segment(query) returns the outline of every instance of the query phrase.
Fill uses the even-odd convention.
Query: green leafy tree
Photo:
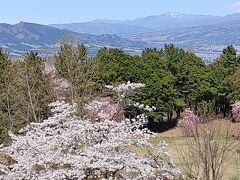
[[[227,46],[224,50],[223,48],[223,51],[220,57],[220,61],[221,61],[223,65],[226,70],[227,75],[231,75],[235,73],[240,63],[240,59],[237,55],[237,51],[234,47],[233,45],[229,45],[231,46]]]
[[[174,87],[174,77],[170,71],[168,71],[167,63],[166,63],[165,59],[161,56],[161,52],[159,50],[155,49],[148,49],[144,51],[143,50],[142,57],[145,67],[144,72],[144,76],[143,81],[146,85],[144,99],[145,97],[144,103],[149,104],[156,107],[157,109],[156,113],[156,117],[158,117],[161,119],[167,112],[168,118],[170,121],[172,118],[172,114],[174,110],[174,99],[176,95],[176,91]]]
[[[174,104],[175,110],[177,114],[177,118],[179,118],[180,114],[184,107],[189,107],[197,108],[198,103],[203,100],[211,100],[211,91],[210,84],[208,80],[208,70],[204,62],[193,53],[191,52],[185,52],[184,50],[174,46],[173,44],[165,45],[165,46],[161,51],[162,55],[166,61],[168,69],[174,76],[174,88],[177,93],[174,97]]]
[[[129,56],[125,54],[122,50],[116,49],[112,49],[102,48],[98,53],[96,57],[98,59],[100,67],[100,73],[101,77],[106,84],[115,83],[119,83],[124,81],[124,77],[128,67],[129,61],[128,62]]]
[[[1,47],[0,49],[0,144],[3,142],[7,141],[8,134],[8,130],[13,126],[12,111],[12,105],[11,107],[12,101],[11,92],[10,87],[13,79],[12,72],[12,68],[11,70],[12,65],[11,61],[6,52],[5,53]]]
[[[19,94],[18,96],[20,105],[27,103],[27,106],[23,106],[23,110],[24,114],[20,115],[29,121],[40,122],[44,119],[49,116],[50,110],[49,112],[48,104],[54,101],[53,89],[52,89],[50,76],[45,73],[45,64],[43,59],[36,54],[38,53],[28,52],[23,61],[18,62],[17,66],[18,70],[18,85],[16,88]]]
[[[236,99],[235,94],[238,89],[234,84],[235,78],[234,74],[235,74],[240,64],[239,58],[237,55],[237,51],[232,45],[225,48],[219,58],[217,59],[209,66],[210,70],[210,79],[211,84],[214,89],[214,94],[215,110],[218,114],[218,112],[223,112],[224,116],[224,117],[228,114],[230,107],[230,103],[235,97]],[[230,77],[231,81],[228,81]]]
[[[175,91],[173,87],[173,77],[171,73],[167,70],[167,66],[165,60],[161,56],[161,52],[156,49],[147,49],[143,51],[142,56],[131,56],[126,54],[122,51],[117,49],[107,49],[105,48],[100,50],[97,56],[101,68],[101,77],[106,84],[126,82],[128,81],[135,82],[140,82],[146,84],[146,87],[140,92],[131,97],[133,100],[157,107],[157,111],[155,113],[151,113],[151,118],[157,118],[161,119],[165,113],[165,112],[171,114],[173,110],[174,97]]]
[[[232,103],[240,99],[240,66],[233,75],[229,76],[229,78],[228,78],[231,90],[231,91],[228,96],[229,99],[231,103]]]

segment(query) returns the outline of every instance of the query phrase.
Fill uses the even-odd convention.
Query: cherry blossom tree
[[[120,122],[112,121],[106,119],[102,121],[94,123],[86,118],[81,118],[75,115],[75,109],[76,105],[71,105],[62,101],[58,101],[50,104],[53,115],[41,123],[32,123],[19,132],[26,134],[17,136],[10,132],[9,134],[13,141],[11,145],[7,147],[0,146],[0,154],[14,159],[13,163],[0,163],[0,179],[8,180],[17,179],[71,179],[75,180],[79,179],[175,179],[181,176],[181,172],[177,169],[172,160],[164,142],[156,146],[149,143],[149,138],[154,137],[154,133],[150,132],[146,129],[141,128],[142,124],[147,120],[145,115],[139,115],[134,119],[126,119]]]
[[[236,101],[232,106],[231,104],[232,108],[232,114],[233,118],[236,122],[240,122],[240,101]]]
[[[183,135],[188,136],[192,136],[194,132],[196,125],[198,121],[198,116],[195,115],[193,111],[189,108],[187,108],[183,113],[182,117],[178,122],[177,126],[181,128]]]
[[[232,117],[233,119],[236,123],[236,129],[235,136],[238,138],[240,138],[240,101],[236,101],[235,103],[231,105],[232,107]]]
[[[115,87],[115,86],[110,85],[106,85],[105,87],[117,93],[118,95],[120,100],[123,100],[128,92],[131,90],[134,90],[140,88],[145,87],[145,84],[139,83],[132,83],[129,81],[125,84],[126,83],[120,84],[121,85]]]

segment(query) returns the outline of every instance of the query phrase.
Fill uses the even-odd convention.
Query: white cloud
[[[227,9],[232,12],[237,13],[239,13],[240,11],[240,1],[237,1],[231,4],[226,6],[226,10]]]

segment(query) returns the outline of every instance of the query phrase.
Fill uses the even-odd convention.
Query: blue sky
[[[167,12],[176,12],[192,14],[221,15],[232,14],[230,13],[240,12],[240,0],[5,0],[1,2],[0,18],[0,22],[10,23],[13,24],[22,21],[32,22],[45,24],[56,23],[82,22],[97,19],[114,19],[116,20],[133,19],[150,15],[158,15]]]

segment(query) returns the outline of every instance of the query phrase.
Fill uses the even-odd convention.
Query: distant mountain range
[[[58,41],[63,34],[72,34],[78,43],[83,43],[88,47],[90,55],[94,55],[102,47],[115,47],[120,48],[129,53],[133,54],[137,54],[147,47],[155,47],[160,48],[166,43],[173,43],[183,48],[188,49],[190,48],[200,56],[209,61],[218,56],[221,50],[228,45],[233,44],[240,50],[240,14],[233,14],[225,16],[190,15],[189,14],[171,13],[167,13],[157,16],[151,16],[140,18],[133,20],[117,21],[119,20],[97,20],[89,22],[64,24],[41,25],[32,23],[22,22],[14,25],[6,24],[0,24],[0,45],[6,49],[12,55],[21,55],[29,50],[33,50],[43,54],[50,54],[54,52],[58,49],[59,45]]]
[[[12,55],[17,55],[15,56],[21,55],[25,53],[30,50],[35,51],[41,54],[51,54],[55,52],[58,48],[59,40],[65,34],[71,34],[75,38],[77,43],[82,43],[86,45],[89,49],[89,54],[94,54],[102,47],[115,47],[120,48],[130,53],[132,53],[143,50],[141,49],[149,46],[147,43],[136,40],[129,40],[119,36],[112,34],[93,35],[84,33],[78,33],[67,30],[63,30],[48,26],[44,25],[37,24],[24,22],[19,23],[14,25],[6,24],[0,24],[0,45],[5,49]]]
[[[130,34],[156,31],[170,29],[188,27],[193,27],[197,26],[208,25],[219,24],[233,21],[240,20],[240,14],[237,13],[225,16],[221,16],[199,15],[184,14],[178,13],[166,13],[161,15],[155,16],[151,16],[140,18],[133,20],[115,21],[117,20],[96,20],[89,22],[78,23],[62,24],[53,24],[49,25],[60,29],[66,29],[77,32],[81,33],[100,34],[110,33],[111,34]]]
[[[76,32],[82,33],[86,33],[98,35],[103,34],[117,34],[119,35],[124,34],[128,34],[141,33],[154,31],[150,28],[146,28],[141,26],[137,26],[124,24],[117,24],[116,22],[112,21],[94,21],[92,22],[75,23],[65,24],[54,24],[50,25],[50,26],[61,29],[65,29],[70,30]]]

